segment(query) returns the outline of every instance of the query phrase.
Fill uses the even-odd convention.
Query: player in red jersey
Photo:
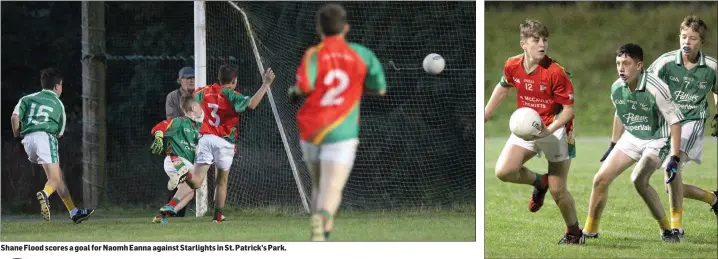
[[[222,210],[226,201],[228,176],[236,150],[235,145],[238,140],[238,131],[239,114],[247,108],[254,110],[258,105],[276,77],[270,67],[263,73],[263,83],[259,90],[250,98],[241,94],[235,90],[237,85],[238,69],[232,66],[225,65],[220,67],[218,76],[219,82],[196,90],[193,95],[200,104],[205,115],[199,131],[201,135],[198,141],[194,168],[193,172],[186,171],[180,178],[180,182],[186,182],[191,189],[181,187],[183,192],[190,192],[194,189],[199,188],[206,175],[211,164],[215,164],[217,170],[214,223],[222,223]],[[177,196],[183,197],[184,193],[179,190]]]
[[[320,44],[313,46],[306,51],[297,72],[297,84],[289,90],[290,100],[296,100],[298,96],[307,95],[306,100],[298,112],[297,119],[304,161],[309,169],[312,181],[312,241],[327,241],[334,225],[334,216],[340,204],[344,186],[350,174],[354,161],[358,143],[359,119],[359,109],[361,96],[364,91],[373,94],[384,95],[386,91],[386,83],[382,66],[378,59],[372,51],[359,44],[347,42],[344,37],[350,27],[346,22],[346,12],[342,6],[335,4],[330,4],[321,8],[317,13],[317,28],[322,40]]]
[[[575,155],[573,132],[574,111],[573,106],[573,87],[568,75],[560,65],[546,55],[549,33],[547,27],[538,21],[527,19],[520,26],[520,45],[524,52],[520,55],[507,59],[504,68],[504,73],[500,82],[495,88],[485,108],[485,123],[506,96],[512,86],[517,90],[518,108],[529,107],[537,111],[542,117],[544,128],[538,135],[528,139],[522,139],[512,133],[496,164],[495,174],[501,181],[535,186],[529,202],[529,210],[534,213],[542,207],[546,191],[550,191],[561,212],[567,226],[566,233],[558,244],[583,244],[584,240],[576,214],[575,203],[566,186],[566,182],[571,160]],[[548,173],[543,175],[534,172],[523,166],[525,162],[543,152],[548,162]]]

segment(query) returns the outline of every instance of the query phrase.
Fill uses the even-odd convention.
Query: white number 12
[[[341,105],[345,99],[339,95],[345,91],[349,85],[349,77],[346,72],[340,69],[331,69],[325,76],[323,80],[324,85],[332,87],[325,93],[320,102],[320,106],[326,107],[327,106],[332,106]],[[338,80],[338,84],[332,86],[330,85],[335,79]]]

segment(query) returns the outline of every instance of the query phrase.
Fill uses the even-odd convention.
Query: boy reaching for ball
[[[565,234],[558,244],[583,244],[584,240],[576,213],[574,200],[566,187],[566,182],[571,160],[575,155],[573,131],[574,110],[573,87],[568,75],[558,63],[546,55],[549,35],[547,27],[538,21],[527,19],[520,26],[520,45],[523,50],[523,54],[512,57],[505,62],[503,76],[495,88],[485,108],[485,123],[506,96],[511,87],[517,90],[517,108],[528,107],[537,111],[542,118],[543,128],[538,134],[527,139],[523,139],[513,134],[509,138],[496,164],[495,173],[500,180],[507,182],[534,186],[534,190],[530,198],[528,207],[531,212],[536,212],[542,207],[546,192],[550,191],[561,212],[567,228]],[[548,172],[542,175],[534,172],[522,165],[542,152],[548,161]]]
[[[187,96],[182,98],[180,107],[185,116],[170,119],[162,121],[152,128],[151,132],[155,138],[151,148],[152,153],[157,154],[165,154],[164,169],[169,177],[167,186],[168,190],[172,190],[176,188],[179,183],[180,176],[185,173],[193,170],[193,162],[195,159],[196,146],[199,138],[199,131],[203,117],[203,112],[198,102],[191,96]],[[176,212],[184,207],[192,198],[193,191],[180,196],[176,195],[168,204],[162,207],[159,214],[153,218],[153,223],[161,223],[168,216],[173,216]],[[168,140],[165,146],[164,139]],[[186,185],[185,189],[190,189]],[[181,194],[178,190],[177,194]]]

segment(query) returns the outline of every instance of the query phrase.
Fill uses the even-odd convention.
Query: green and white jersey
[[[56,93],[51,90],[45,89],[42,91],[27,95],[21,98],[15,107],[13,113],[18,115],[20,119],[20,135],[24,136],[30,133],[41,131],[45,132],[56,137],[63,135],[66,123],[66,117],[64,105]]]
[[[716,72],[718,65],[715,58],[706,55],[702,52],[699,53],[699,63],[690,70],[686,69],[683,63],[682,54],[681,50],[676,50],[664,54],[657,59],[648,69],[649,72],[659,78],[668,85],[671,94],[676,104],[679,108],[684,117],[683,121],[701,121],[710,117],[706,95],[711,92],[718,94],[718,80],[716,77]]]
[[[628,84],[623,82],[620,78],[614,82],[611,88],[611,99],[616,110],[616,114],[624,126],[625,129],[637,138],[646,140],[655,139],[666,138],[670,136],[670,125],[680,122],[683,118],[678,108],[672,100],[667,85],[651,74],[643,72],[639,75],[638,85],[633,92],[629,89]]]

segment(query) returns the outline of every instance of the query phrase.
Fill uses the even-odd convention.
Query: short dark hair
[[[218,78],[220,85],[231,84],[234,79],[238,77],[238,70],[235,66],[229,65],[223,65],[219,68],[218,77]]]
[[[616,57],[626,55],[630,57],[636,61],[643,61],[643,51],[641,47],[637,44],[631,43],[627,43],[629,44],[622,45],[616,52]]]
[[[316,16],[317,23],[320,32],[326,36],[334,36],[339,34],[343,31],[346,24],[346,11],[341,5],[337,4],[327,4],[318,10]]]
[[[52,68],[48,68],[41,71],[41,85],[43,89],[50,89],[50,90],[54,89],[55,85],[60,84],[63,79],[59,72],[56,69]]]

